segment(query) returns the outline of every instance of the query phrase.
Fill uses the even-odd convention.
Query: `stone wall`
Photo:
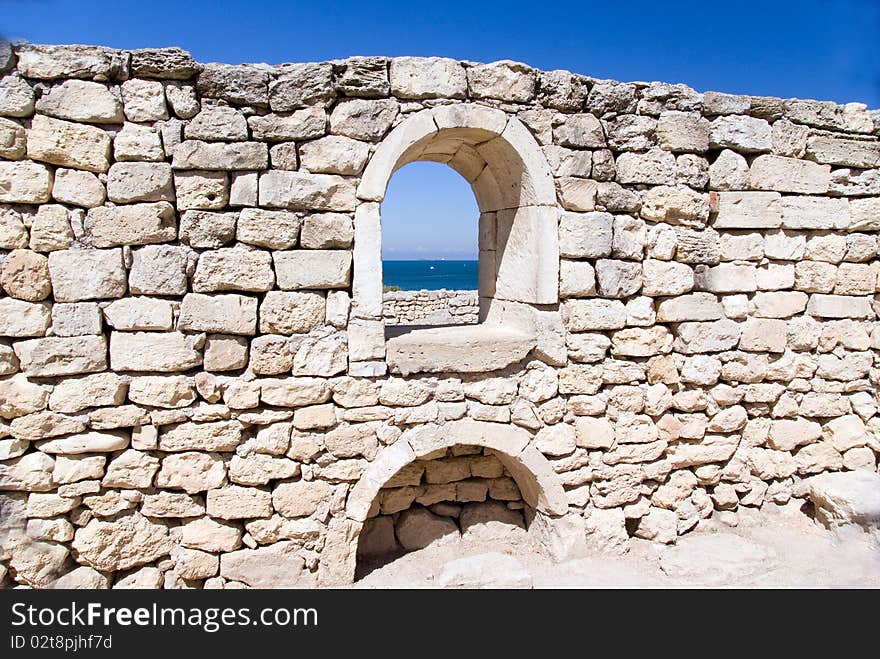
[[[383,293],[383,317],[388,325],[438,325],[471,324],[478,322],[479,306],[477,291],[440,290],[396,291]]]
[[[555,558],[584,545],[624,552],[632,535],[668,544],[716,512],[802,499],[813,473],[876,469],[880,430],[877,405],[880,116],[861,105],[696,92],[679,84],[613,82],[506,62],[475,64],[435,58],[362,58],[280,66],[198,64],[180,49],[123,52],[93,46],[22,46],[0,50],[0,580],[33,586],[264,587],[351,582],[363,523],[379,514],[395,473],[468,445],[499,459],[521,493],[530,539]],[[480,208],[480,325],[409,331],[386,342],[381,293],[381,203],[390,173],[410,160],[444,161],[471,182]]]

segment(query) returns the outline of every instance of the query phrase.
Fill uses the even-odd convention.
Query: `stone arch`
[[[480,297],[533,305],[553,305],[558,303],[558,273],[559,261],[556,194],[551,170],[537,142],[521,122],[499,110],[475,104],[461,103],[422,110],[405,119],[380,143],[366,167],[357,190],[358,204],[355,217],[355,243],[352,306],[356,318],[381,319],[381,229],[380,208],[390,179],[396,170],[413,161],[426,160],[448,164],[471,184],[480,209]]]
[[[492,450],[514,478],[526,503],[534,510],[535,516],[531,526],[540,544],[552,558],[562,554],[559,548],[560,536],[572,531],[561,531],[559,522],[568,514],[567,497],[560,481],[549,462],[531,443],[531,435],[524,429],[503,424],[462,419],[441,425],[429,424],[406,431],[394,444],[383,450],[369,466],[349,493],[343,518],[331,523],[321,559],[320,580],[323,585],[339,585],[353,582],[359,535],[374,500],[382,487],[403,467],[438,450],[460,445],[478,446]]]

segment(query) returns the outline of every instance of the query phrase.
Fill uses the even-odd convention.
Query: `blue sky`
[[[196,0],[0,0],[0,34],[37,43],[92,43],[124,48],[177,45],[191,51],[198,61],[245,62],[319,61],[355,54],[436,55],[480,61],[512,58],[542,69],[563,68],[599,78],[684,82],[698,90],[863,102],[880,108],[880,0],[829,0],[647,1],[509,2],[447,0],[436,2],[327,2]],[[395,258],[443,256],[452,258],[476,247],[476,206],[465,182],[439,167],[414,163],[397,172],[383,209],[385,244],[396,249]]]

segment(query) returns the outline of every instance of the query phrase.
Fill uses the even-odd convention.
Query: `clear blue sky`
[[[529,2],[481,0],[425,2],[342,2],[259,0],[236,2],[225,0],[0,0],[0,35],[40,43],[91,43],[123,48],[178,45],[190,51],[199,61],[244,62],[320,61],[356,54],[437,55],[480,61],[512,58],[542,69],[563,68],[599,78],[684,82],[698,90],[863,102],[874,108],[880,106],[880,0],[725,0]],[[383,211],[386,243],[398,248],[397,256],[454,256],[475,247],[476,231],[462,232],[461,227],[477,220],[474,201],[464,181],[433,166],[412,164],[397,173]],[[447,214],[448,239],[439,242],[435,232],[439,210]],[[425,244],[440,248],[436,254],[412,251]],[[406,225],[410,237],[396,233]],[[427,212],[429,221],[418,221]]]

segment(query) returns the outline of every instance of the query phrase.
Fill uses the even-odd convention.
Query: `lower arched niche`
[[[517,543],[517,534],[534,549],[556,560],[568,555],[582,539],[583,530],[568,513],[567,496],[547,459],[530,444],[531,435],[523,429],[501,424],[463,419],[442,425],[430,424],[406,431],[394,444],[384,449],[366,470],[349,495],[343,517],[332,520],[321,557],[319,579],[322,586],[348,585],[367,571],[429,540],[443,542],[445,536],[471,532],[476,539],[502,533]]]

